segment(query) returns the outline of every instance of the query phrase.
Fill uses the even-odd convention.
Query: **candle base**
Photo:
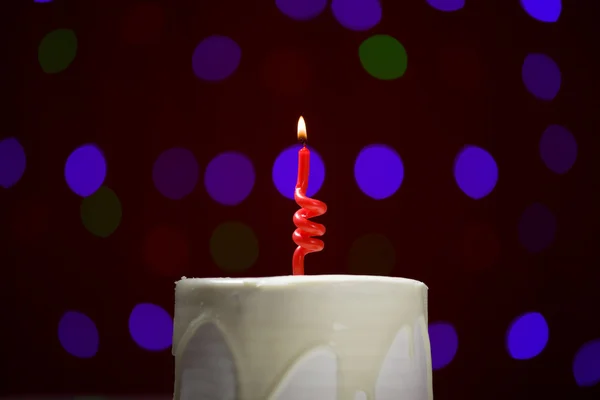
[[[240,279],[233,278],[183,279],[176,284],[176,293],[173,350],[175,358],[175,400],[211,398],[236,400],[355,399],[384,400],[390,399],[433,400],[430,346],[427,328],[427,287],[421,282],[400,278],[342,275],[314,275]]]

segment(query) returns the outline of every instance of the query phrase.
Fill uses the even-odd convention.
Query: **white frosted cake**
[[[399,278],[367,276],[317,275],[238,279],[232,278],[183,279],[176,283],[173,352],[175,359],[175,400],[432,400],[431,357],[427,326],[427,287],[421,282]]]

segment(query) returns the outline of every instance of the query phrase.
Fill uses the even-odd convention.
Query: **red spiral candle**
[[[301,207],[294,215],[293,219],[294,223],[297,228],[293,234],[293,240],[298,246],[293,255],[293,275],[304,275],[304,258],[306,254],[313,252],[321,251],[324,247],[324,241],[312,237],[325,235],[326,230],[324,225],[310,221],[308,219],[322,215],[326,212],[327,208],[326,204],[318,200],[312,199],[306,196],[310,166],[310,152],[306,145],[307,136],[305,123],[303,117],[300,117],[298,124],[298,139],[303,145],[298,154],[298,177],[294,195],[296,203]]]

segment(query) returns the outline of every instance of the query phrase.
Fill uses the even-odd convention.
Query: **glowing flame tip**
[[[306,124],[305,123],[304,119],[301,115],[298,121],[298,131],[297,129],[298,140],[303,142],[307,140]]]

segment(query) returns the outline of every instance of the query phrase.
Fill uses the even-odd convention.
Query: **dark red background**
[[[468,1],[465,9],[452,15],[435,11],[422,0],[384,1],[384,20],[369,33],[343,30],[328,11],[313,21],[298,24],[281,15],[273,1],[158,1],[146,10],[146,18],[132,17],[134,1],[56,1],[49,7],[21,1],[3,13],[10,31],[2,68],[4,107],[2,136],[16,136],[26,149],[28,165],[23,179],[14,188],[0,192],[2,271],[2,390],[11,394],[103,393],[108,394],[171,393],[173,382],[173,360],[170,352],[150,353],[137,347],[126,332],[130,308],[141,301],[155,302],[172,311],[174,280],[180,276],[223,276],[211,260],[207,246],[213,227],[226,220],[242,220],[253,228],[259,238],[261,254],[257,264],[242,275],[255,276],[290,274],[292,217],[297,205],[279,196],[271,181],[271,166],[279,151],[293,143],[298,115],[305,115],[312,144],[324,158],[328,175],[318,198],[328,203],[326,251],[307,257],[307,273],[347,273],[349,248],[356,238],[371,231],[386,235],[397,249],[394,275],[423,280],[430,287],[430,320],[452,321],[459,335],[459,351],[451,366],[434,374],[435,399],[597,399],[597,389],[578,389],[570,369],[574,354],[584,342],[600,336],[598,274],[599,171],[597,26],[594,1],[567,1],[558,24],[540,24],[525,14],[516,1]],[[193,150],[202,168],[222,150],[238,150],[250,155],[258,174],[251,196],[237,208],[217,206],[200,187],[179,203],[163,198],[152,185],[151,164],[162,150],[177,145]],[[78,212],[80,201],[66,186],[62,173],[67,156],[76,146],[93,141],[104,150],[112,172],[105,182],[118,193],[127,217],[113,236],[103,241],[83,233]],[[399,193],[377,203],[360,193],[353,179],[353,161],[362,146],[379,141],[399,149],[407,174]],[[463,195],[453,181],[451,166],[456,153],[467,143],[483,146],[495,155],[501,176],[494,193],[476,202]],[[221,84],[206,84],[193,77],[190,55],[198,42],[209,34],[227,34],[240,44],[244,58],[238,72]],[[404,43],[410,61],[404,78],[390,82],[377,81],[362,70],[357,55],[359,44],[373,33],[389,33]],[[550,342],[543,354],[529,361],[511,360],[504,347],[504,336],[511,319],[531,309],[543,313],[550,325]],[[167,277],[153,272],[143,258],[144,239],[152,227],[170,223],[183,231],[190,246],[190,257]],[[56,338],[56,326],[64,310],[75,308],[85,311],[98,325],[102,346],[97,356],[85,361],[66,354]],[[524,208],[535,201],[543,201],[558,218],[558,238],[551,248],[539,255],[528,255],[517,241],[517,221]],[[538,101],[525,91],[520,74],[522,61],[529,52],[549,53],[562,69],[563,81],[560,94],[551,104]],[[571,129],[579,144],[579,159],[564,178],[550,173],[539,159],[537,148],[540,133],[552,122]],[[56,77],[44,74],[37,63],[37,47],[43,35],[57,28],[71,28],[78,34],[79,52],[71,67]],[[493,239],[473,246],[473,229],[482,229]]]

